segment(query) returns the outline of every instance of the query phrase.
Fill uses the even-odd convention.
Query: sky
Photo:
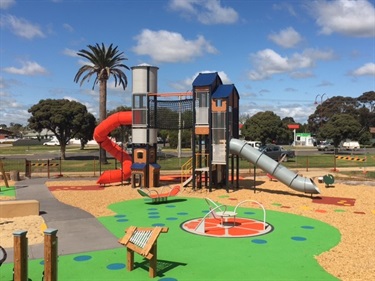
[[[259,0],[28,0],[0,0],[0,124],[18,123],[26,126],[30,115],[27,110],[43,99],[66,99],[78,101],[86,106],[89,112],[98,117],[99,85],[92,90],[94,79],[82,84],[74,82],[74,77],[80,67],[89,63],[76,53],[94,44],[115,45],[127,59],[123,62],[130,68],[144,63],[158,67],[158,92],[163,93],[191,91],[194,78],[200,73],[217,71],[224,84],[234,84],[240,94],[240,116],[250,116],[262,111],[272,111],[281,118],[292,117],[297,123],[307,123],[308,116],[314,112],[317,105],[334,96],[358,97],[366,92],[375,90],[375,0],[306,1]],[[111,110],[121,106],[131,106],[132,82],[132,72],[124,69],[129,83],[125,91],[120,87],[114,87],[114,79],[108,80],[107,109]]]

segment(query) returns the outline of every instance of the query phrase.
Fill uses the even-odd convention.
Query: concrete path
[[[25,200],[34,199],[40,201],[40,212],[48,228],[57,229],[58,245],[58,255],[63,255],[123,247],[117,241],[118,239],[110,232],[91,214],[78,208],[62,203],[55,198],[44,183],[49,179],[41,178],[34,179],[26,179],[16,183],[16,199]],[[29,245],[28,249],[29,259],[44,258],[44,244],[37,244],[35,245]],[[13,248],[6,248],[8,256],[5,263],[9,263],[13,262],[14,256]]]

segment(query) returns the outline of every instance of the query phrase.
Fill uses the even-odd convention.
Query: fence
[[[72,176],[80,177],[81,176],[95,177],[100,175],[103,171],[108,170],[121,169],[121,164],[113,158],[108,158],[108,164],[101,164],[98,159],[80,160],[45,159],[41,160],[30,160],[23,158],[1,158],[5,174],[8,180],[18,181],[22,177],[45,177],[49,178],[53,177]],[[0,173],[0,180],[3,179],[2,173]]]
[[[375,155],[367,153],[363,154],[343,155],[336,155],[331,153],[315,155],[299,155],[296,152],[296,157],[288,160],[287,162],[282,162],[281,164],[289,169],[293,170],[297,170],[301,172],[309,170],[315,168],[334,171],[336,172],[351,171],[356,172],[359,176],[358,171],[363,171],[363,174],[368,176],[368,171],[375,171]],[[242,169],[248,169],[249,173],[252,174],[254,169],[254,164],[250,163],[242,158],[240,165]],[[257,169],[258,172],[262,172],[261,170]]]
[[[108,164],[101,164],[97,158],[92,159],[69,159],[65,160],[59,159],[31,160],[23,158],[2,158],[3,167],[8,178],[17,179],[17,174],[26,177],[45,177],[49,178],[60,177],[99,177],[102,172],[109,170],[121,169],[121,163],[112,158],[108,158]],[[281,164],[290,169],[306,170],[307,171],[311,168],[318,168],[329,169],[335,171],[339,171],[342,169],[351,168],[358,171],[358,169],[367,170],[374,170],[375,166],[375,155],[367,153],[360,155],[337,155],[333,154],[305,155],[298,155],[298,152],[295,158]],[[161,171],[172,170],[181,170],[181,166],[186,162],[188,158],[169,158],[157,161],[161,166]],[[240,169],[253,169],[253,165],[243,158],[240,164]]]

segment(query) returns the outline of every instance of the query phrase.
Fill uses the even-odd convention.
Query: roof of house
[[[0,134],[13,135],[13,132],[12,131],[0,128]]]
[[[234,93],[235,94],[238,96],[238,93],[236,87],[233,85],[235,84],[230,84],[226,85],[220,85],[212,95],[212,98],[226,98],[230,96],[230,95]]]
[[[218,79],[219,79],[220,84],[222,84],[221,78],[219,76],[217,72],[213,72],[215,73],[199,73],[199,74],[195,79],[192,84],[193,87],[208,86],[214,84],[215,80]]]

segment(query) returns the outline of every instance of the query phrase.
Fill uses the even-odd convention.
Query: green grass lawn
[[[96,147],[88,147],[82,150],[77,146],[68,146],[66,152],[78,153],[79,157],[69,157],[65,160],[59,160],[59,147],[36,145],[38,146],[16,146],[2,147],[0,150],[0,155],[8,155],[2,159],[6,171],[16,170],[25,171],[25,160],[30,155],[43,153],[51,156],[49,161],[50,167],[50,172],[54,174],[58,173],[77,172],[93,172],[94,176],[102,171],[116,169],[121,167],[121,163],[112,158],[108,157],[108,164],[100,164],[97,156],[90,156],[89,154],[99,155],[99,149]],[[290,169],[327,168],[334,168],[349,167],[358,168],[375,167],[375,154],[352,156],[357,159],[366,159],[366,161],[354,161],[336,158],[334,154],[320,154],[309,156],[299,156],[297,150],[295,158],[281,164]],[[162,170],[179,170],[184,163],[188,162],[189,157],[171,157],[168,153],[173,150],[165,149],[163,151],[167,156],[158,158],[158,162]],[[240,169],[253,169],[254,165],[248,161],[240,159]],[[32,172],[46,172],[46,168],[34,166]],[[32,160],[33,164],[47,163],[47,160],[40,160],[42,161]],[[24,155],[24,159],[14,159],[11,155]],[[373,179],[373,174],[369,173],[365,176]]]

